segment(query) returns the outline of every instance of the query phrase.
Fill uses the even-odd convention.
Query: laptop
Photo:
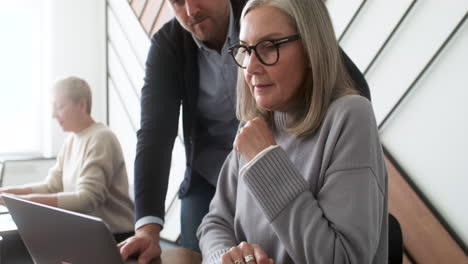
[[[18,229],[18,231],[32,258],[35,264],[77,264],[100,263],[123,263],[115,239],[102,219],[29,201],[23,200],[10,195],[4,194],[2,197]],[[126,263],[137,263],[135,258],[124,263]]]

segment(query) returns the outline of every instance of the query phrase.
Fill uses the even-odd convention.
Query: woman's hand
[[[271,130],[265,120],[261,118],[254,118],[246,123],[241,129],[234,142],[234,149],[241,154],[243,158],[247,160],[247,162],[253,159],[258,153],[272,145],[275,145],[276,143]]]
[[[267,256],[267,255],[259,245],[255,244],[250,244],[246,242],[242,242],[237,246],[232,248],[222,256],[222,264],[274,264],[273,260]]]

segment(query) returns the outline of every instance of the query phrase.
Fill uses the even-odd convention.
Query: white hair
[[[75,103],[78,103],[80,100],[85,99],[87,106],[86,110],[89,115],[91,113],[92,101],[92,97],[91,90],[87,82],[82,79],[77,77],[71,76],[60,80],[55,83],[54,88],[55,92],[59,91],[63,91],[65,96]]]

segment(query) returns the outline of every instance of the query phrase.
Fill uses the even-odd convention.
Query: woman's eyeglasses
[[[290,42],[295,41],[300,39],[300,35],[296,34],[291,36],[275,39],[262,40],[256,44],[251,46],[241,45],[236,45],[229,48],[229,51],[238,66],[244,69],[246,68],[249,62],[252,51],[255,51],[257,57],[262,64],[269,66],[273,65],[277,63],[279,59],[279,46]]]

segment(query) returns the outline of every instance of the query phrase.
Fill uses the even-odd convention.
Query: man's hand
[[[267,256],[267,255],[259,245],[255,244],[250,244],[246,242],[242,242],[237,246],[232,248],[222,256],[222,264],[233,264],[231,263],[240,264],[274,264],[273,260]]]
[[[161,256],[161,249],[159,243],[161,226],[157,224],[147,224],[137,229],[135,235],[118,244],[120,251],[123,260],[127,260],[132,255],[138,256],[138,264],[147,264],[151,261]]]
[[[272,145],[276,145],[276,143],[271,130],[265,120],[261,118],[254,118],[246,123],[241,129],[234,142],[234,149],[242,155],[245,160],[249,161],[253,159],[258,153]]]

